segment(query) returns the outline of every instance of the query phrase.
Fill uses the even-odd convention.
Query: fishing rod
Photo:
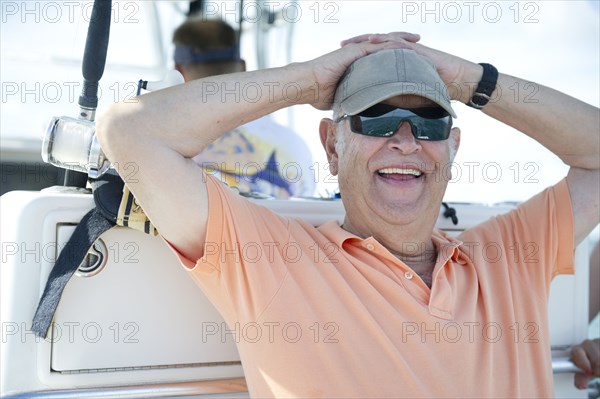
[[[104,72],[110,33],[112,0],[95,0],[88,29],[82,65],[83,83],[82,91],[78,101],[79,109],[78,117],[74,118],[66,116],[54,117],[50,120],[42,143],[42,156],[43,160],[56,166],[65,169],[64,186],[78,187],[85,188],[88,176],[94,178],[105,172],[110,167],[110,163],[103,153],[96,137],[94,121],[98,102],[98,94],[99,82]]]
[[[65,170],[64,186],[79,188],[85,188],[89,178],[98,179],[111,168],[111,164],[101,148],[95,132],[95,119],[98,102],[98,96],[99,84],[104,72],[110,33],[112,0],[95,0],[87,35],[82,65],[83,83],[82,91],[78,101],[79,111],[77,118],[67,116],[53,117],[50,121],[45,133],[42,145],[42,159],[46,162]],[[170,71],[163,80],[154,82],[140,80],[137,94],[140,95],[142,89],[149,91],[157,90],[177,84],[183,83],[183,77],[176,71]]]

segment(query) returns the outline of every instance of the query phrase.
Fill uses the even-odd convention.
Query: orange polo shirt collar
[[[437,252],[437,258],[432,277],[432,288],[430,289],[421,281],[417,284],[405,284],[404,287],[409,294],[428,306],[430,314],[441,319],[452,320],[456,293],[454,288],[451,284],[449,278],[452,273],[452,268],[469,265],[470,263],[462,246],[463,242],[435,229],[432,234],[432,240]],[[369,250],[377,250],[383,252],[385,259],[393,263],[410,279],[416,274],[411,268],[391,253],[372,237],[363,239],[341,228],[337,221],[332,220],[320,226],[319,230],[328,237],[341,249],[346,244],[363,247]]]

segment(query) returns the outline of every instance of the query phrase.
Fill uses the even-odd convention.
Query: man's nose
[[[420,141],[416,139],[412,133],[411,126],[408,121],[403,121],[393,135],[388,138],[388,145],[390,149],[397,150],[401,151],[404,154],[410,154],[421,150],[421,146]]]

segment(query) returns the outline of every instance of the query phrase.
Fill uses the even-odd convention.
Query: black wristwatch
[[[480,110],[488,103],[494,90],[495,90],[498,78],[498,70],[490,64],[484,63],[479,63],[483,68],[483,75],[473,95],[467,105]]]

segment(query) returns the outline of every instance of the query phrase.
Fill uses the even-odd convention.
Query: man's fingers
[[[575,365],[581,369],[586,373],[591,372],[592,370],[591,364],[583,345],[578,345],[573,347],[571,351],[571,360]]]
[[[587,356],[588,360],[590,364],[590,367],[589,371],[596,377],[600,377],[600,342],[599,338],[594,340],[586,340],[581,344]]]
[[[384,41],[379,43],[375,43],[369,40],[361,41],[350,43],[335,51],[313,60],[306,64],[311,68],[314,77],[319,88],[318,93],[318,98],[309,100],[311,105],[315,108],[321,110],[327,110],[331,109],[335,93],[335,89],[339,80],[350,65],[359,58],[375,53],[382,50],[403,48],[410,49],[414,47],[414,44],[407,41]]]
[[[571,360],[576,366],[583,370],[583,373],[575,373],[575,386],[580,389],[586,388],[589,382],[594,376],[596,377],[600,376],[600,342],[599,338],[594,340],[586,340],[571,349]]]
[[[389,41],[400,41],[404,40],[413,43],[417,43],[420,39],[420,35],[407,32],[394,32],[387,34],[365,34],[353,37],[342,41],[341,44],[342,47],[352,43],[358,43],[368,41],[372,43],[381,43]]]
[[[340,43],[342,47],[352,43],[358,43],[366,41],[368,41],[370,36],[372,36],[372,34],[365,34],[357,36],[344,40]]]
[[[362,41],[364,42],[350,43],[344,46],[348,50],[348,54],[352,54],[351,59],[348,65],[355,60],[361,57],[378,52],[379,51],[389,49],[412,49],[413,44],[405,41],[387,41],[375,43],[368,41]]]
[[[393,32],[386,34],[375,34],[370,36],[369,39],[372,42],[399,41],[404,40],[413,43],[417,43],[420,39],[420,35],[407,32]]]
[[[586,389],[588,385],[591,378],[590,376],[580,373],[576,373],[575,376],[574,383],[576,388],[581,389]]]

